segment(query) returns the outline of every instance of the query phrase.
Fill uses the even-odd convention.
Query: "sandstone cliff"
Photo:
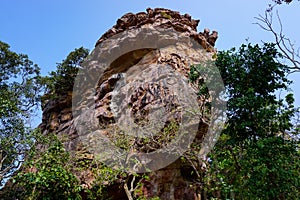
[[[214,47],[218,34],[214,30],[211,34],[208,28],[198,34],[197,27],[200,20],[193,20],[189,14],[182,15],[178,12],[160,8],[152,9],[148,8],[147,11],[135,14],[129,13],[118,19],[116,24],[97,41],[95,48],[86,62],[90,77],[86,77],[95,82],[94,91],[84,90],[81,94],[77,91],[69,91],[55,99],[49,99],[43,107],[43,119],[40,127],[44,135],[53,131],[63,139],[66,149],[78,160],[94,160],[96,151],[97,137],[93,138],[77,132],[82,132],[79,125],[83,107],[89,106],[89,96],[94,104],[93,115],[97,122],[100,133],[114,142],[123,137],[117,126],[118,121],[125,122],[129,115],[133,116],[134,122],[140,124],[144,131],[147,127],[144,123],[150,120],[149,115],[154,113],[154,108],[164,108],[164,115],[158,115],[167,123],[162,125],[161,134],[170,124],[179,125],[182,118],[182,105],[178,99],[182,98],[179,90],[175,92],[166,87],[159,81],[163,75],[169,73],[168,70],[173,70],[186,81],[189,76],[190,66],[201,61],[210,60],[215,51]],[[198,191],[194,188],[188,174],[190,168],[179,159],[164,166],[158,163],[161,166],[149,173],[150,180],[141,180],[143,184],[139,195],[149,198],[157,196],[161,199],[199,199]],[[150,135],[150,142],[132,135],[123,148],[133,152],[150,153],[161,148],[171,140],[171,136],[163,137]],[[121,182],[107,186],[111,199],[128,199]],[[76,172],[82,185],[88,188],[92,187],[96,175],[90,170]],[[204,115],[197,121],[196,142],[201,142],[206,132],[208,121]],[[174,38],[170,37],[170,32],[178,34],[184,38],[188,37],[200,46],[193,48],[178,37],[174,43]],[[102,59],[105,64],[109,63],[98,78],[97,67],[103,64],[96,59]],[[193,93],[197,93],[196,87],[187,83],[186,87]],[[195,104],[201,108],[201,101],[197,97]],[[77,88],[89,88],[88,85],[81,86],[77,81]],[[123,53],[117,57],[110,56],[116,52]],[[167,133],[176,138],[176,133]],[[148,164],[149,169],[156,168]],[[152,30],[146,34],[144,30]],[[114,103],[117,108],[112,110]],[[116,105],[118,99],[122,102]],[[156,119],[155,124],[160,122]],[[123,48],[124,52],[119,50]],[[119,117],[115,116],[119,113]]]

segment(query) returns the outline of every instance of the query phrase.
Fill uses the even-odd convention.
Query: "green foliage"
[[[281,90],[286,90],[290,81],[285,77],[288,70],[286,66],[276,61],[280,56],[273,44],[265,44],[263,47],[249,45],[242,45],[238,52],[233,49],[229,51],[220,52],[216,61],[216,64],[219,69],[227,91],[228,103],[227,107],[228,125],[223,133],[231,136],[231,143],[239,142],[245,139],[254,139],[258,137],[264,137],[271,136],[290,129],[291,127],[290,119],[295,111],[293,107],[293,95],[289,94],[285,103],[283,99],[277,99],[275,92]]]
[[[3,180],[11,175],[19,166],[25,153],[29,148],[32,143],[32,136],[28,121],[35,110],[34,109],[38,104],[39,100],[40,84],[40,70],[38,66],[33,64],[33,62],[29,60],[27,55],[15,53],[11,51],[9,45],[0,41],[0,118],[0,187],[4,184]]]
[[[58,199],[81,199],[80,194],[81,188],[77,179],[71,171],[72,166],[69,155],[65,150],[62,144],[55,135],[43,136],[36,134],[36,145],[38,145],[38,149],[32,148],[28,157],[22,167],[23,169],[13,178],[13,182],[16,184],[15,188],[21,188],[17,194],[15,191],[14,195],[18,195],[17,199],[28,199],[35,200],[41,199],[45,200]]]
[[[191,68],[190,69],[189,78],[191,82],[199,84],[198,85],[198,96],[204,96],[205,98],[209,98],[209,91],[207,87],[206,86],[204,78],[203,78],[200,76],[204,73],[203,72],[204,67],[201,65],[193,65],[189,67]]]
[[[278,99],[275,94],[280,90],[287,90],[290,82],[286,77],[289,68],[276,61],[281,57],[273,44],[266,44],[262,47],[250,45],[242,45],[240,49],[220,52],[216,57],[215,63],[220,72],[226,87],[226,97],[228,101],[228,120],[225,128],[214,150],[208,157],[206,172],[197,161],[197,153],[200,149],[199,144],[193,143],[182,159],[185,164],[190,164],[189,180],[193,187],[204,186],[203,195],[210,199],[297,199],[300,194],[299,187],[300,168],[299,155],[299,141],[291,139],[290,134],[299,135],[299,126],[293,126],[291,120],[296,110],[293,105],[294,99],[292,94],[287,94],[284,99]],[[58,138],[52,135],[46,137],[37,132],[30,132],[25,125],[25,119],[30,115],[32,106],[36,104],[38,97],[38,84],[42,81],[46,86],[46,92],[54,97],[64,94],[72,89],[76,75],[82,61],[88,54],[88,50],[80,48],[70,53],[65,60],[57,66],[57,70],[42,80],[39,75],[39,69],[26,56],[9,51],[9,45],[0,42],[0,62],[1,66],[0,79],[0,115],[1,119],[0,128],[0,158],[7,157],[1,164],[1,179],[12,172],[13,168],[7,168],[11,170],[3,173],[3,169],[14,165],[17,158],[23,159],[26,152],[27,157],[22,169],[13,179],[12,193],[6,199],[14,197],[18,199],[81,199],[80,194],[85,193],[88,199],[110,199],[106,188],[115,184],[122,186],[130,186],[130,194],[137,199],[145,199],[142,194],[143,180],[148,180],[147,174],[129,174],[115,168],[106,166],[96,161],[82,161],[78,162],[71,159]],[[199,90],[198,95],[205,99],[205,107],[210,108],[210,102],[211,94],[205,84],[209,79],[202,77],[204,70],[210,70],[205,66],[196,65],[191,67],[190,80],[197,85]],[[152,139],[163,145],[169,142],[175,137],[179,127],[177,122],[171,122],[161,132],[160,136],[138,141],[144,146],[152,144]],[[92,189],[83,189],[75,176],[74,171],[90,170],[96,177]],[[136,138],[129,138],[124,134],[118,134],[114,139],[116,145],[128,151],[137,146],[131,145]],[[205,73],[212,76],[215,72]],[[28,151],[33,145],[38,148],[32,148]],[[157,149],[161,146],[152,146]]]
[[[292,94],[287,94],[284,100],[276,98],[275,93],[282,89],[286,90],[290,81],[286,80],[287,67],[276,61],[280,55],[276,50],[273,44],[266,44],[262,47],[250,45],[242,45],[238,51],[232,50],[218,53],[216,64],[220,71],[227,90],[228,106],[228,120],[225,128],[214,150],[209,156],[209,169],[206,174],[205,179],[205,192],[207,197],[215,199],[297,199],[300,194],[299,188],[300,176],[299,168],[300,164],[298,141],[291,140],[286,137],[288,131],[292,128],[291,119],[296,110],[293,105],[294,100]]]
[[[219,80],[220,74],[218,68],[216,68],[214,60],[210,61],[207,61],[203,63],[190,66],[189,79],[191,83],[198,87],[198,94],[197,92],[198,97],[201,102],[200,105],[200,110],[203,118],[204,117],[210,118],[210,114],[212,106],[212,102],[214,102],[214,106],[218,106],[218,103],[222,102],[221,98],[223,94],[224,87],[222,81]]]
[[[88,56],[89,52],[89,50],[82,47],[76,49],[70,53],[69,54],[66,59],[61,62],[63,63],[58,63],[56,71],[51,71],[50,76],[44,77],[44,83],[46,86],[46,93],[54,95],[64,94],[68,92],[73,90],[74,81],[76,77],[78,71],[80,67],[81,62]]]
[[[106,188],[115,184],[119,185],[120,186],[119,191],[123,190],[123,188],[121,188],[123,184],[126,184],[126,181],[130,175],[121,169],[109,167],[103,164],[99,163],[98,163],[96,168],[93,168],[93,174],[95,174],[97,178],[93,183],[93,188],[90,190],[88,198],[91,199],[97,199],[106,200],[111,198],[107,192]],[[136,174],[136,176],[140,176],[138,175]]]
[[[223,137],[211,155],[212,162],[210,166],[211,167],[205,179],[206,187],[210,196],[222,198],[249,199],[296,199],[300,195],[299,186],[299,178],[300,174],[299,169],[300,165],[299,158],[299,153],[295,144],[291,141],[286,141],[282,138],[277,136],[271,136],[271,137],[260,139],[257,141],[249,141],[241,147],[237,145],[234,146],[230,145],[222,146],[222,142],[226,142],[226,139]],[[214,191],[221,191],[222,196],[218,196]]]
[[[167,19],[172,19],[172,16],[164,12],[161,12],[161,16]]]

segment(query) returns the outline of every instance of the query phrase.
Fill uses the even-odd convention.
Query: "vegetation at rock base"
[[[299,152],[299,124],[291,119],[299,112],[294,106],[293,95],[286,92],[284,98],[277,98],[278,91],[288,91],[288,85],[292,82],[286,78],[289,68],[276,60],[282,56],[277,51],[274,44],[264,44],[263,46],[247,44],[241,46],[238,50],[234,49],[219,52],[216,57],[215,63],[219,70],[224,81],[228,103],[228,120],[219,140],[213,151],[209,155],[207,160],[199,161],[196,155],[190,152],[199,152],[199,145],[193,144],[190,150],[181,159],[191,165],[189,179],[193,182],[192,187],[201,194],[203,199],[295,199],[300,195],[299,186],[300,169]],[[14,175],[10,182],[11,190],[1,194],[1,199],[9,199],[13,197],[20,199],[81,199],[83,194],[89,199],[109,199],[110,197],[106,190],[107,186],[119,183],[122,191],[125,187],[133,199],[143,199],[142,191],[143,181],[149,179],[148,174],[129,174],[113,169],[95,161],[80,161],[76,160],[66,152],[61,142],[54,135],[42,136],[38,131],[32,132],[25,125],[24,119],[30,114],[30,108],[37,104],[39,90],[35,87],[40,84],[42,80],[48,92],[64,92],[54,88],[58,83],[68,86],[73,80],[79,64],[89,52],[83,48],[77,49],[68,56],[49,77],[43,79],[39,75],[39,69],[28,60],[27,56],[19,55],[9,51],[7,44],[3,43],[2,49],[3,53],[1,65],[8,72],[2,75],[1,87],[1,101],[11,106],[1,107],[2,126],[1,133],[1,150],[11,149],[13,142],[9,143],[4,138],[16,139],[21,145],[23,151],[4,153],[10,162],[3,162],[2,170],[14,159],[20,158],[18,153],[26,154],[26,160],[19,172]],[[77,177],[79,171],[91,170],[98,177],[93,183],[90,189],[82,187]],[[193,83],[201,77],[200,66],[191,66],[190,78]],[[209,93],[203,81],[198,81],[199,95],[209,98]],[[15,137],[4,135],[9,133],[6,128],[14,127],[20,136]],[[26,96],[9,96],[14,88],[22,94],[27,90]],[[22,73],[28,82],[17,82],[18,73]],[[17,127],[15,121],[6,120],[10,117],[20,120]],[[69,82],[63,83],[65,75],[70,78]],[[201,168],[200,162],[205,162],[205,169]],[[21,69],[13,71],[17,65]],[[16,101],[14,97],[19,97],[20,101]],[[17,169],[13,164],[11,170]],[[20,87],[21,83],[28,87]],[[22,104],[27,100],[31,103]],[[21,70],[28,70],[27,74]],[[25,105],[30,106],[24,110]],[[15,81],[7,81],[11,78]],[[7,177],[12,176],[8,172]]]
[[[70,161],[68,153],[64,149],[62,143],[54,136],[42,136],[38,130],[34,130],[28,125],[34,112],[35,106],[40,106],[41,94],[45,93],[48,98],[54,98],[58,95],[72,90],[72,86],[80,63],[88,54],[88,50],[83,48],[76,49],[68,55],[64,61],[58,64],[56,71],[45,77],[40,76],[40,71],[39,67],[29,60],[27,55],[17,53],[10,51],[8,44],[0,42],[0,64],[1,68],[0,79],[0,100],[1,104],[0,109],[0,175],[1,187],[5,184],[10,177],[14,177],[9,183],[13,183],[12,190],[1,194],[1,199],[11,199],[14,197],[20,199],[66,199],[70,198],[75,199],[80,197],[78,192],[81,190],[76,177],[70,170]],[[23,164],[19,173],[15,172]],[[43,149],[39,148],[43,145]]]
[[[186,165],[180,172],[189,187],[202,199],[272,199],[289,200],[298,199],[300,195],[300,159],[299,144],[300,110],[294,106],[294,98],[289,89],[291,82],[286,75],[299,70],[299,52],[294,51],[294,44],[281,33],[276,32],[269,21],[272,14],[257,18],[260,26],[274,35],[276,39],[275,44],[266,43],[261,46],[253,44],[245,44],[238,48],[216,53],[211,64],[216,65],[224,82],[226,90],[225,97],[228,101],[227,110],[228,119],[220,137],[215,147],[204,161],[198,157],[201,147],[196,140],[179,160]],[[72,91],[75,78],[81,63],[88,56],[89,51],[82,47],[74,50],[62,62],[57,64],[57,70],[52,72],[47,77],[41,77],[39,67],[29,60],[28,56],[11,51],[8,44],[0,42],[0,181],[2,186],[10,179],[4,190],[0,190],[0,199],[30,199],[34,200],[43,199],[105,199],[117,198],[115,193],[122,193],[130,200],[159,200],[159,197],[144,197],[145,182],[150,180],[150,173],[139,174],[133,173],[127,173],[90,158],[79,158],[66,151],[63,139],[53,134],[42,135],[38,129],[32,130],[29,125],[34,110],[41,100],[45,102],[55,99]],[[133,144],[138,142],[141,151],[142,147],[148,147],[153,151],[160,148],[176,136],[179,124],[175,122],[170,124],[163,129],[159,137],[142,139],[138,141],[135,137],[130,137],[117,131],[112,139],[116,146],[128,151],[137,149]],[[198,96],[203,99],[203,115],[209,116],[211,107],[210,92],[201,76],[203,70],[210,70],[200,65],[192,65],[189,74],[190,82],[198,87]],[[271,0],[275,3],[265,13],[271,13],[274,6],[285,3],[289,4],[293,0]],[[92,183],[82,182],[81,178],[93,174]],[[292,67],[281,63],[282,57],[292,63]],[[162,12],[162,18],[171,19],[170,15]],[[153,140],[159,144],[153,146]],[[40,98],[41,91],[45,94]],[[150,151],[145,148],[145,153]]]
[[[13,190],[8,191],[4,194],[6,199],[40,199],[44,200],[57,199],[81,199],[80,192],[82,189],[76,176],[71,172],[72,164],[69,153],[65,151],[63,145],[56,135],[51,134],[47,136],[41,135],[38,130],[35,133],[35,143],[38,148],[33,147],[28,154],[26,161],[22,164],[22,169],[11,181]]]

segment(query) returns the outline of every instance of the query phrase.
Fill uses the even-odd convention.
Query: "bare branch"
[[[275,39],[275,43],[280,52],[283,56],[283,57],[291,62],[292,66],[289,66],[293,73],[295,72],[299,72],[300,70],[300,55],[299,53],[300,49],[299,47],[296,51],[295,46],[295,42],[293,42],[283,34],[283,27],[281,19],[279,15],[278,10],[276,12],[277,19],[279,26],[279,31],[275,30],[273,23],[273,15],[272,10],[266,10],[264,16],[260,15],[254,18],[258,21],[255,24],[259,26],[260,28],[264,30],[272,33]]]
[[[125,192],[128,198],[128,200],[133,200],[133,198],[129,189],[128,188],[127,183],[125,182],[123,187],[124,187]]]
[[[130,191],[133,192],[134,190],[134,186],[135,178],[136,178],[133,174],[133,178],[131,182],[131,186]]]

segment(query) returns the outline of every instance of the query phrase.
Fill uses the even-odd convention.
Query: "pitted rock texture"
[[[195,50],[184,44],[160,49],[140,49],[121,56],[114,61],[100,78],[92,98],[95,105],[95,116],[99,124],[105,128],[101,131],[109,138],[114,139],[115,135],[111,133],[111,129],[115,130],[116,116],[111,107],[114,91],[119,81],[126,75],[126,80],[125,84],[133,83],[137,77],[141,77],[141,73],[149,71],[154,74],[144,78],[146,83],[149,82],[152,84],[131,84],[132,93],[124,100],[128,103],[121,106],[129,106],[131,114],[137,122],[148,117],[150,108],[168,106],[168,111],[166,114],[167,121],[180,121],[180,106],[177,100],[178,95],[171,92],[159,82],[153,83],[153,79],[160,69],[158,66],[163,65],[169,66],[187,80],[191,63],[201,60],[202,61],[211,60],[213,53],[217,51],[214,47],[218,34],[214,30],[211,34],[208,29],[204,29],[204,33],[197,33],[197,26],[200,20],[194,20],[188,14],[180,15],[179,12],[161,8],[152,9],[148,8],[147,12],[143,12],[135,14],[129,13],[117,20],[117,24],[103,35],[96,43],[96,49],[112,37],[127,30],[135,30],[131,33],[138,35],[142,27],[149,27],[163,29],[167,29],[172,28],[179,32],[184,33],[189,37],[193,39],[200,44],[203,48]],[[94,156],[82,143],[79,139],[77,130],[75,124],[78,123],[78,116],[73,116],[72,109],[72,96],[82,94],[75,94],[70,91],[65,95],[47,101],[43,108],[43,120],[40,126],[44,134],[53,132],[65,139],[64,143],[67,150],[78,160],[93,160]],[[144,181],[144,185],[142,189],[143,196],[148,197],[153,197],[158,196],[163,200],[198,199],[197,192],[190,187],[191,182],[184,177],[183,173],[186,169],[186,165],[177,160],[176,162],[162,169],[150,174],[150,180]],[[131,144],[134,149],[143,152],[150,152],[154,149],[161,148],[153,143],[146,143],[141,140],[134,139]],[[76,174],[83,187],[91,188],[93,182],[96,178],[91,171],[83,171]],[[116,185],[108,187],[108,192],[113,194],[111,199],[127,199],[122,187],[118,187],[119,191],[113,191]],[[203,116],[204,123],[200,123],[199,129],[195,139],[200,142],[207,131],[207,122]],[[103,52],[110,52],[114,45],[110,42],[107,46],[101,47]],[[198,92],[193,85],[189,86],[196,93]],[[119,40],[126,39],[127,35],[123,35]],[[82,100],[82,106],[88,100]],[[131,35],[133,41],[135,37]],[[82,109],[78,106],[78,110]],[[118,108],[122,111],[122,107]]]
[[[205,28],[203,32],[197,33],[197,27],[200,21],[201,20],[195,20],[188,14],[180,15],[180,13],[176,11],[168,10],[170,9],[158,8],[153,9],[149,8],[145,12],[141,12],[136,14],[128,13],[122,16],[113,27],[109,30],[97,41],[96,46],[108,38],[113,36],[126,30],[142,28],[142,27],[167,28],[173,28],[177,31],[186,33],[188,35],[193,38],[202,45],[205,50],[212,52],[217,51],[213,48],[215,45],[215,43],[218,37],[218,32],[214,31],[210,32],[209,28]]]

